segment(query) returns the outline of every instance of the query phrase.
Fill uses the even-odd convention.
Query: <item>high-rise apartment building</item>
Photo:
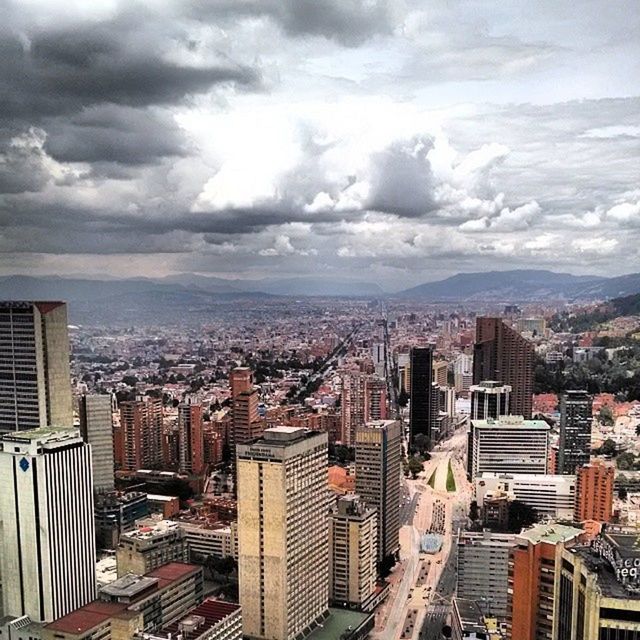
[[[50,622],[94,599],[96,587],[95,568],[95,535],[90,447],[84,443],[76,429],[42,428],[35,430],[6,434],[0,438],[0,555],[4,614],[18,617],[28,615],[33,621]]]
[[[330,600],[337,605],[364,609],[368,609],[376,592],[377,566],[377,512],[360,500],[359,496],[351,494],[339,498],[329,514],[329,590]]]
[[[516,535],[516,546],[511,550],[509,565],[509,589],[507,621],[507,640],[553,640],[555,580],[556,572],[556,550],[560,547],[578,542],[583,530],[554,523],[537,525]]]
[[[615,474],[615,468],[611,465],[605,465],[601,460],[596,460],[592,463],[581,467],[576,470],[576,497],[574,521],[581,522],[591,520],[603,523],[609,523],[612,517],[612,510]]]
[[[442,388],[446,387],[448,383],[448,363],[444,360],[433,361],[432,370],[433,382]]]
[[[254,385],[252,371],[246,367],[239,367],[232,370],[230,376],[230,382],[232,402],[232,411],[233,423],[229,434],[231,440],[230,444],[233,452],[236,445],[250,442],[260,437],[263,430],[263,423],[258,412],[259,394]]]
[[[493,473],[513,473],[546,474],[549,455],[549,426],[544,420],[523,420],[521,416],[503,416],[496,420],[472,420],[469,433],[468,460],[468,473],[471,478],[486,472]]]
[[[253,639],[286,640],[303,637],[325,618],[328,612],[329,583],[328,542],[327,434],[293,427],[276,427],[265,431],[263,437],[254,443],[237,445],[239,576],[239,590],[242,609],[244,636]]]
[[[353,446],[355,439],[355,434],[357,429],[365,424],[367,412],[367,377],[360,373],[350,372],[344,374],[342,378],[341,405],[342,427],[342,443],[347,446]]]
[[[510,412],[515,415],[521,415],[526,419],[531,417],[532,411],[534,355],[534,346],[517,331],[509,326],[501,318],[478,317],[476,321],[476,342],[474,346],[473,367],[473,384],[477,385],[486,380],[499,381],[511,387]]]
[[[387,389],[385,380],[376,376],[371,376],[367,378],[365,385],[365,423],[371,421],[387,419]]]
[[[369,422],[365,427],[357,429],[355,445],[356,492],[367,505],[377,510],[378,546],[378,559],[381,561],[387,557],[396,555],[399,549],[400,509],[400,483],[402,450],[401,435],[401,426],[399,421],[389,421]]]
[[[13,302],[1,301],[0,306],[0,432],[30,430],[51,425],[56,426],[69,426],[73,424],[73,410],[70,380],[69,347],[66,304],[59,302]]]
[[[91,453],[93,473],[93,482],[94,490],[98,492],[106,492],[114,490],[114,444],[113,433],[112,400],[110,395],[92,395],[84,394],[78,400],[78,410],[80,421],[80,430],[83,440],[91,446]]]
[[[411,393],[410,398],[410,417],[409,426],[411,443],[419,433],[431,439],[432,415],[432,374],[433,352],[430,347],[415,347],[411,349],[410,360]]]
[[[501,416],[509,415],[509,399],[511,391],[510,387],[499,382],[493,381],[484,381],[479,384],[470,387],[471,401],[471,409],[470,420],[486,420],[490,418],[497,419]]]
[[[575,474],[578,468],[589,463],[591,450],[592,410],[592,397],[585,391],[572,390],[566,392],[561,396],[560,407],[560,433],[558,457],[558,471],[562,474]]]
[[[458,596],[476,601],[484,614],[501,618],[507,616],[509,552],[515,545],[515,538],[514,534],[494,533],[489,531],[479,532],[459,531],[457,545],[458,552],[457,563]]]
[[[122,469],[130,471],[141,469],[152,469],[161,465],[163,460],[162,449],[162,433],[163,425],[162,398],[140,397],[134,401],[125,401],[120,404],[120,429],[121,433],[120,442],[122,449],[120,453],[116,452],[116,459],[121,459]]]
[[[178,407],[179,460],[179,468],[181,473],[200,475],[204,469],[204,446],[203,423],[203,413],[201,405],[183,401]]]

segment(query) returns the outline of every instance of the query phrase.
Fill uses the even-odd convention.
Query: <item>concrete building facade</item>
[[[613,498],[615,475],[615,468],[599,460],[592,462],[593,463],[577,468],[576,483],[575,522],[582,522],[590,520],[602,523],[607,523],[611,521],[613,513]]]
[[[114,490],[114,452],[112,406],[111,395],[92,395],[84,394],[78,400],[78,410],[80,422],[80,430],[84,441],[91,445],[94,491],[101,493]]]
[[[577,391],[573,390],[562,394],[560,402],[560,432],[558,458],[558,472],[562,474],[575,474],[578,468],[589,463],[591,451],[592,413],[593,398],[585,391]]]

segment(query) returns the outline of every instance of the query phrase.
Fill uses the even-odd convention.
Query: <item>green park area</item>
[[[456,489],[456,485],[452,467],[451,460],[449,460],[447,473],[446,488],[448,492],[454,492]]]

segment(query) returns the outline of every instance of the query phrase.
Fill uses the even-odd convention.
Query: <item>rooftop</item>
[[[486,420],[473,420],[471,421],[474,428],[505,429],[511,429],[515,428],[524,429],[543,430],[548,431],[551,427],[543,420],[526,420],[521,416],[510,416],[500,416],[497,420],[490,418]]]
[[[102,593],[119,598],[123,597],[131,598],[157,585],[158,580],[149,577],[145,577],[130,573],[125,575],[102,588]]]
[[[37,441],[48,442],[57,442],[72,439],[80,439],[80,433],[78,429],[71,426],[48,426],[30,430],[11,432],[3,434],[0,437],[3,441],[18,442],[20,441],[25,442]]]
[[[371,619],[371,624],[373,624],[373,615],[345,609],[336,609],[330,608],[328,617],[323,621],[322,625],[315,629],[307,638],[307,640],[336,640],[341,638],[342,634],[350,630],[355,632],[359,627],[366,623]],[[349,634],[346,639],[351,637]]]
[[[531,528],[523,531],[517,535],[517,539],[523,539],[535,544],[542,542],[553,544],[574,539],[584,533],[582,529],[556,523],[549,523],[545,524],[538,524]]]
[[[235,603],[218,600],[214,598],[207,598],[199,605],[190,611],[187,617],[173,623],[163,628],[161,632],[169,637],[177,636],[180,633],[187,637],[198,637],[215,626],[215,625],[240,609],[240,605]],[[184,627],[198,621],[196,617],[200,617],[205,620],[197,627],[196,633],[192,634],[184,634]]]
[[[473,632],[480,633],[486,633],[487,629],[485,624],[483,615],[476,601],[462,598],[454,598],[454,605],[461,623],[464,632],[469,633]]]

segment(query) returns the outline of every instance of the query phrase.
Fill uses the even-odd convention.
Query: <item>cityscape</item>
[[[0,640],[640,640],[640,5],[637,0],[92,0],[0,0]]]

